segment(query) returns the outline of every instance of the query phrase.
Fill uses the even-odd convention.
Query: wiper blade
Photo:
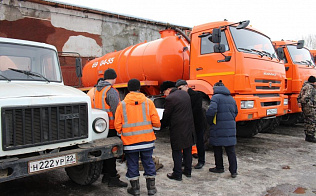
[[[1,74],[0,75],[0,76],[4,78],[10,82],[12,80],[10,79],[5,76]]]
[[[264,53],[261,51],[255,49],[251,49],[251,51],[253,51],[257,53],[262,57],[264,56]]]
[[[8,69],[14,71],[25,74],[26,75],[31,76],[40,77],[44,79],[48,82],[50,82],[47,78],[40,74],[35,72],[23,70],[13,69],[15,68],[10,68]]]
[[[313,65],[312,61],[308,60],[306,60],[309,64],[309,66],[311,66],[315,67],[315,65]]]
[[[295,61],[294,63],[304,64],[309,66],[309,63],[306,61]]]
[[[252,52],[252,50],[244,48],[238,48],[238,49],[250,52]]]
[[[264,51],[260,51],[263,53],[267,56],[271,58],[271,61],[273,59],[272,54],[268,53],[270,52]]]

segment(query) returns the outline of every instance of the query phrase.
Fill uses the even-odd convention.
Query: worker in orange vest
[[[95,108],[94,102],[94,98],[95,88],[100,81],[104,81],[104,78],[99,78],[96,85],[87,92],[87,94],[90,98],[91,102],[91,107],[94,108]]]
[[[159,117],[157,111],[153,102],[140,92],[140,81],[136,79],[132,79],[128,81],[128,88],[129,92],[123,101],[121,101],[117,108],[115,116],[115,128],[118,133],[121,134],[121,138],[123,142],[125,156],[127,163],[127,170],[126,177],[130,182],[132,187],[127,189],[127,192],[133,195],[140,195],[139,175],[139,157],[141,157],[142,164],[144,168],[144,175],[146,179],[146,183],[148,192],[148,195],[154,195],[157,191],[155,184],[155,179],[156,171],[155,164],[152,158],[154,145],[156,138],[153,127],[159,128],[161,126]]]
[[[93,89],[94,94],[90,92],[89,94],[91,98],[93,108],[101,109],[107,112],[109,117],[109,130],[108,137],[117,137],[117,132],[115,131],[114,122],[115,111],[120,100],[118,91],[112,86],[116,81],[116,77],[117,77],[116,73],[114,69],[107,69],[104,73],[103,81],[99,79],[97,85]],[[108,183],[108,187],[126,187],[129,185],[119,179],[120,177],[116,169],[116,157],[109,159],[103,161],[103,169],[102,173],[103,173],[102,183]]]

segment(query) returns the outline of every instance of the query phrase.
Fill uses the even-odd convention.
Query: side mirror
[[[77,77],[80,77],[78,78],[82,77],[82,62],[81,58],[76,58],[76,73]]]
[[[247,27],[249,25],[250,21],[251,20],[246,20],[238,23],[240,24],[235,28],[238,29],[243,29]]]
[[[215,28],[214,30],[213,28],[212,34],[213,35],[208,38],[211,42],[216,43],[220,43],[221,39],[221,32],[220,28]]]
[[[285,56],[284,52],[284,48],[283,47],[279,47],[278,49],[277,47],[277,54],[279,58],[279,59],[283,60]]]
[[[304,40],[299,40],[297,44],[297,49],[302,49],[304,46]]]
[[[225,50],[225,45],[223,44],[217,44],[215,45],[214,46],[214,52],[217,53],[223,53],[227,50]]]

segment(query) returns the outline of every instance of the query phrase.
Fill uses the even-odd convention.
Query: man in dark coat
[[[214,94],[211,99],[210,107],[206,113],[207,122],[211,125],[210,128],[210,137],[209,141],[211,145],[213,145],[215,161],[216,168],[209,168],[209,172],[219,173],[224,173],[223,158],[223,151],[222,147],[225,147],[225,150],[228,157],[229,165],[229,171],[234,179],[237,175],[237,161],[235,152],[236,138],[236,125],[235,118],[238,113],[237,106],[235,101],[231,95],[229,90],[225,87],[221,80],[214,84]]]
[[[176,83],[176,87],[180,90],[186,91],[189,95],[191,100],[191,105],[193,114],[195,131],[197,138],[196,144],[198,155],[198,163],[193,167],[196,169],[200,169],[204,166],[205,162],[205,158],[204,139],[204,132],[206,128],[206,121],[202,106],[202,95],[198,92],[195,91],[188,87],[187,81],[183,80],[178,80]]]
[[[173,173],[168,173],[167,176],[168,178],[180,181],[182,180],[182,173],[187,177],[191,177],[192,163],[192,157],[191,150],[194,143],[194,123],[192,111],[191,106],[191,101],[189,95],[185,92],[174,88],[175,83],[170,81],[165,81],[161,86],[161,90],[166,96],[165,108],[161,122],[162,124],[161,128],[169,126],[170,134],[170,139],[172,151],[172,155],[174,163]],[[183,151],[184,168],[183,172],[181,167],[182,163],[182,152]]]

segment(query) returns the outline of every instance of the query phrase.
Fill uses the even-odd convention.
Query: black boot
[[[108,182],[108,186],[111,187],[127,187],[128,185],[128,184],[124,182],[119,179],[121,177],[118,175],[114,177],[110,177]]]
[[[106,174],[103,174],[102,181],[102,183],[108,183],[109,181],[110,175],[108,173],[104,173]]]
[[[310,135],[306,135],[305,141],[312,142],[312,143],[316,143],[316,138],[315,137]]]
[[[157,191],[156,187],[155,186],[155,178],[146,178],[146,182],[148,193],[148,195],[154,195]]]
[[[135,196],[139,196],[140,194],[140,190],[139,179],[135,180],[130,180],[131,186],[133,187],[128,188],[127,191],[128,193],[133,195]]]

